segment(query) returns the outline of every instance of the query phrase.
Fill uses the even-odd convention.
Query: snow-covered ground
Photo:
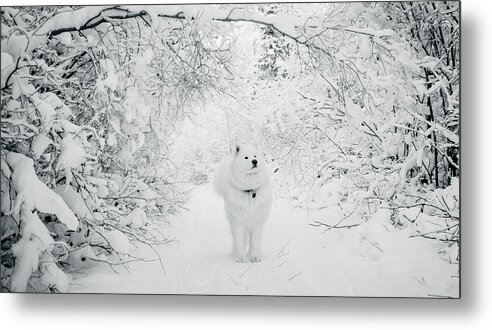
[[[221,200],[208,184],[194,190],[189,210],[171,219],[172,228],[166,231],[177,238],[179,242],[158,248],[165,266],[165,275],[158,262],[138,262],[130,264],[128,272],[116,273],[106,266],[94,269],[87,275],[74,274],[70,289],[73,293],[94,292],[172,294],[276,295],[369,296],[458,296],[458,280],[455,276],[456,267],[441,259],[436,251],[438,247],[434,241],[422,238],[410,238],[407,230],[392,230],[384,221],[384,212],[358,227],[325,231],[309,225],[316,220],[334,224],[344,215],[337,206],[309,212],[298,207],[291,201],[279,198],[274,202],[271,217],[265,228],[263,247],[264,259],[261,263],[235,263],[229,257],[232,242]],[[149,248],[139,247],[132,253],[153,258]]]

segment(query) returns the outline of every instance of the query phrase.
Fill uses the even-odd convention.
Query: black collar
[[[249,194],[250,193],[252,193],[252,198],[255,198],[256,196],[256,190],[254,189],[250,189],[248,190],[242,190],[245,192]]]

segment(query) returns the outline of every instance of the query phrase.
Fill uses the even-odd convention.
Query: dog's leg
[[[249,257],[251,262],[258,262],[262,261],[261,243],[262,237],[263,226],[258,226],[258,227],[250,229],[250,250]]]
[[[245,242],[246,234],[246,229],[244,225],[240,224],[233,224],[231,230],[232,228],[233,242],[234,245],[233,250],[233,257],[234,261],[243,263],[247,261],[245,249],[246,241]]]

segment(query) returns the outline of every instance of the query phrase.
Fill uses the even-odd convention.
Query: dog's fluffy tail
[[[227,158],[219,163],[214,173],[213,178],[213,185],[215,190],[220,196],[224,196],[228,178],[231,164],[231,159]]]

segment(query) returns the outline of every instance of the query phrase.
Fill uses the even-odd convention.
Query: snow
[[[16,63],[19,58],[23,57],[27,48],[28,44],[28,37],[24,33],[18,32],[13,34],[8,38],[2,40],[2,50],[5,50],[11,57],[12,63]],[[2,62],[4,58],[2,54]],[[3,63],[2,65],[2,72],[3,70]]]
[[[80,165],[84,163],[87,157],[85,150],[74,141],[73,137],[69,134],[67,134],[60,143],[61,147],[61,152],[54,170],[59,171],[63,171],[66,179],[66,184],[67,190],[73,178],[72,169],[76,169],[80,167]]]
[[[13,214],[17,214],[21,207],[25,210],[31,211],[35,209],[41,212],[55,214],[62,223],[66,224],[69,229],[75,230],[78,224],[78,220],[73,213],[59,196],[38,179],[34,171],[33,164],[33,160],[19,153],[9,152],[6,158],[8,164],[12,170],[12,174],[11,178],[13,186],[17,194],[14,204],[11,211]]]
[[[459,137],[457,134],[450,131],[441,125],[437,123],[431,123],[430,128],[423,134],[429,134],[433,131],[439,132],[443,134],[443,136],[450,140],[452,142],[456,144],[459,144]]]
[[[21,95],[30,96],[35,93],[35,89],[33,85],[28,83],[28,80],[24,78],[20,78],[19,75],[14,75],[12,78],[13,87],[12,88],[12,96],[14,100],[19,98]],[[45,110],[49,113],[44,113],[46,115],[50,114],[51,111],[48,109]],[[44,110],[42,105],[42,110],[40,111]],[[37,100],[36,98],[33,100]]]
[[[104,179],[93,177],[89,177],[87,178],[88,182],[89,182],[96,187],[97,191],[97,196],[101,197],[105,197],[109,194],[108,185],[108,181]]]
[[[97,84],[99,92],[105,93],[106,89],[107,88],[112,91],[116,90],[118,83],[118,77],[116,74],[115,67],[113,61],[109,59],[104,59],[99,62],[101,66],[104,70],[105,76],[98,79]]]
[[[92,211],[88,208],[96,206],[88,200],[89,201],[85,201],[80,194],[79,194],[70,186],[57,186],[54,191],[61,196],[63,200],[77,216],[82,219],[93,219]]]
[[[22,107],[20,102],[13,100],[11,100],[7,102],[5,109],[7,111],[12,112],[20,110]]]
[[[367,36],[362,36],[360,41],[359,48],[359,56],[365,59],[367,59],[371,58],[372,54],[373,54],[372,43],[371,39]]]
[[[440,63],[440,59],[430,56],[425,56],[420,60],[416,63],[423,67],[430,69],[435,69],[436,66]]]
[[[136,74],[143,73],[146,69],[147,65],[151,62],[154,56],[154,52],[152,49],[148,49],[138,56],[137,55],[134,59],[135,63],[135,70]]]
[[[149,223],[149,222],[145,213],[143,209],[139,207],[137,207],[128,214],[120,219],[120,225],[123,226],[131,226],[135,228],[140,228],[144,226]]]
[[[34,159],[38,159],[44,152],[49,145],[53,143],[54,142],[43,133],[41,133],[34,138],[31,144],[31,151],[34,155]]]
[[[60,121],[60,125],[64,132],[69,133],[78,133],[81,129],[81,127],[76,125],[65,119],[61,119]]]
[[[53,106],[56,111],[60,113],[62,118],[67,119],[68,119],[72,116],[72,112],[70,108],[55,94],[50,92],[46,92],[41,95],[42,98],[47,102]]]
[[[351,99],[347,99],[346,102],[345,107],[348,115],[353,119],[356,124],[360,125],[365,118],[365,114],[363,109],[357,104],[352,101]]]
[[[70,252],[69,257],[66,262],[72,270],[79,270],[88,268],[97,264],[97,258],[91,247],[87,245],[82,247],[74,250]]]
[[[61,153],[58,160],[55,170],[59,171],[60,170],[76,168],[82,164],[85,160],[87,156],[83,148],[76,144],[71,136],[67,135],[61,142]]]
[[[15,65],[13,59],[11,55],[5,52],[1,52],[1,84],[2,88],[5,85],[6,81],[9,76],[13,71],[15,69]]]
[[[22,237],[12,247],[12,255],[16,258],[16,262],[12,272],[11,283],[11,287],[13,291],[20,292],[26,291],[29,279],[32,273],[37,270],[40,259],[40,254],[46,251],[49,252],[54,242],[47,229],[36,214],[27,209],[23,209],[21,214],[22,220],[20,224]]]
[[[43,124],[43,126],[47,126],[53,121],[56,114],[56,112],[54,108],[51,104],[40,98],[36,95],[31,95],[31,99],[33,103],[36,107],[39,112],[41,120],[42,120]]]
[[[36,271],[38,267],[39,257],[39,250],[36,242],[25,239],[22,239],[12,246],[12,251],[13,255],[16,259],[16,264],[12,272],[11,279],[11,287],[12,291],[17,292],[25,292],[27,288],[28,281],[32,273]]]
[[[53,21],[52,29],[59,29],[65,27],[72,27],[79,28],[88,21],[92,18],[96,16],[104,9],[109,6],[88,6],[83,8],[71,11],[62,12],[53,17],[52,21]]]
[[[41,258],[39,262],[39,269],[42,274],[40,278],[41,284],[48,288],[55,289],[60,293],[64,293],[68,291],[69,283],[69,279],[67,275],[59,268],[58,268],[53,259],[53,257],[45,253]]]
[[[31,51],[46,42],[49,33],[55,30],[65,28],[79,28],[84,24],[94,17],[95,17],[104,9],[108,6],[88,6],[86,7],[71,11],[63,11],[46,20],[43,25],[40,26],[30,37],[28,44],[28,51]]]
[[[234,263],[230,257],[231,239],[221,200],[210,185],[196,187],[188,211],[171,219],[171,234],[180,240],[168,246],[157,247],[165,266],[165,275],[158,262],[132,263],[129,267],[129,272],[116,274],[108,266],[100,265],[86,275],[75,275],[69,292],[104,292],[166,294],[278,295],[351,296],[426,296],[430,294],[456,297],[458,293],[458,280],[454,278],[456,267],[440,259],[433,242],[422,238],[409,238],[409,230],[392,229],[389,219],[389,210],[382,210],[374,215],[367,223],[351,229],[334,229],[323,233],[323,229],[308,225],[316,220],[334,224],[344,215],[337,206],[309,212],[296,206],[292,200],[277,199],[274,203],[270,219],[265,228],[263,247],[265,258],[263,262],[243,264]],[[138,244],[131,252],[139,256],[154,258],[153,252],[147,247]]]
[[[70,32],[66,32],[59,34],[57,37],[61,44],[65,45],[66,46],[72,46],[73,44],[72,36]]]
[[[353,31],[366,34],[373,35],[379,38],[383,38],[391,36],[395,34],[394,30],[386,29],[375,30],[371,28],[362,28],[348,27],[350,28],[346,28],[346,30]]]
[[[123,255],[124,257],[129,255],[130,251],[130,245],[129,241],[127,237],[124,233],[119,230],[110,230],[112,231],[107,231],[104,233],[104,237],[113,249],[118,253]]]

